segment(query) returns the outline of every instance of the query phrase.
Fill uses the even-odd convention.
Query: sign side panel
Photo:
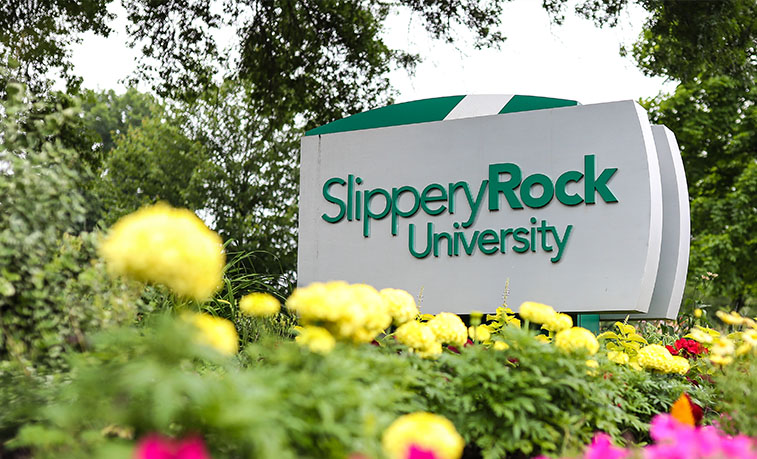
[[[660,263],[660,256],[662,244],[663,220],[663,196],[659,161],[655,141],[646,111],[638,104],[634,102],[642,134],[644,138],[649,177],[649,191],[651,201],[649,223],[649,241],[647,247],[646,265],[636,306],[636,311],[647,312],[651,303]]]
[[[654,125],[652,129],[660,161],[663,190],[663,234],[660,267],[650,308],[647,314],[632,314],[631,319],[675,319],[679,311],[685,286],[689,255],[690,229],[690,217],[688,192],[684,168],[677,142],[673,133],[664,126]],[[623,315],[602,315],[602,320],[623,320]]]

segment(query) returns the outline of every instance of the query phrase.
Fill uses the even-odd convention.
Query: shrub
[[[59,135],[76,117],[76,109],[58,107],[54,110],[40,103],[27,103],[24,86],[10,83],[6,89],[7,97],[0,108],[5,115],[0,125],[0,268],[0,360],[14,359],[29,364],[61,365],[64,350],[71,347],[79,349],[85,346],[87,331],[130,318],[134,292],[125,285],[106,277],[100,264],[94,261],[95,235],[80,232],[86,216],[85,200],[77,190],[79,177],[73,165],[77,159],[73,151],[65,147]]]
[[[654,374],[616,365],[602,357],[596,370],[587,366],[586,354],[580,352],[569,354],[553,345],[535,340],[532,332],[515,327],[505,327],[500,331],[510,348],[500,351],[479,346],[467,347],[459,354],[444,354],[438,361],[439,373],[429,373],[424,381],[423,392],[428,401],[429,411],[449,417],[466,440],[480,448],[483,458],[495,458],[517,453],[529,455],[574,452],[590,441],[595,431],[605,431],[619,441],[626,432],[643,440],[647,435],[648,423],[653,415],[666,410],[688,385],[681,376]]]
[[[61,389],[51,404],[37,413],[39,421],[23,428],[10,446],[30,448],[35,457],[98,457],[114,449],[130,452],[136,440],[155,432],[180,438],[200,433],[215,458],[235,457],[288,458],[343,458],[352,453],[362,453],[374,457],[380,454],[381,433],[399,414],[424,408],[413,400],[411,388],[417,379],[415,371],[407,361],[382,352],[372,346],[338,345],[328,356],[311,353],[290,342],[270,341],[250,346],[235,358],[225,358],[194,341],[192,330],[173,318],[166,317],[140,329],[133,327],[108,331],[97,338],[94,351],[73,356],[71,381]]]

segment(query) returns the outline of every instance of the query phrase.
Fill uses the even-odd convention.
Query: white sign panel
[[[661,270],[663,235],[663,191],[655,135],[644,110],[633,101],[502,113],[524,101],[524,96],[470,96],[432,100],[444,114],[436,118],[419,116],[419,105],[394,106],[388,117],[355,116],[310,132],[302,140],[298,277],[301,286],[316,281],[343,280],[404,289],[423,298],[422,309],[426,313],[492,311],[501,304],[505,285],[509,278],[511,307],[528,300],[549,304],[562,312],[648,313],[654,293],[669,312],[681,284],[663,289],[661,285],[680,280],[686,264],[681,238],[665,237],[670,244],[678,244],[676,263]],[[663,130],[657,142],[672,151],[675,139]],[[679,198],[686,183],[675,185]]]

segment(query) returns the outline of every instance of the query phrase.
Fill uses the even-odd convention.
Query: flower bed
[[[616,322],[597,337],[548,305],[523,303],[519,318],[504,304],[490,316],[473,315],[468,326],[454,313],[422,314],[409,292],[341,282],[316,283],[296,290],[283,302],[268,293],[252,292],[246,277],[223,277],[224,254],[220,239],[192,215],[162,204],[141,210],[119,222],[99,246],[115,290],[129,292],[138,312],[135,323],[108,326],[80,337],[81,347],[67,351],[64,366],[52,366],[17,353],[0,363],[0,401],[6,409],[0,417],[3,456],[180,458],[269,457],[448,459],[466,457],[546,456],[623,457],[754,457],[757,407],[751,379],[757,360],[757,323],[735,313],[720,313],[720,330],[707,326],[703,316],[682,336],[644,333],[627,322]],[[105,311],[115,305],[92,302]],[[108,295],[109,301],[122,301],[123,296]]]

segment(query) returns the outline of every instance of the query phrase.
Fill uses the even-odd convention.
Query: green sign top
[[[461,95],[426,99],[391,105],[356,114],[307,131],[305,135],[310,136],[342,132],[429,122],[444,120],[466,97]],[[490,114],[503,114],[528,111],[573,106],[578,105],[577,101],[572,100],[520,95],[513,95],[498,111]]]

